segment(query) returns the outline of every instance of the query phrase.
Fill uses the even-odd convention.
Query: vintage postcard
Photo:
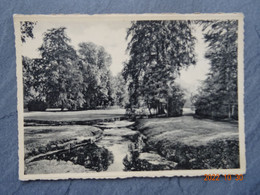
[[[246,169],[245,152],[243,97],[244,93],[243,54],[243,15],[238,13],[230,14],[154,14],[132,15],[117,14],[109,15],[14,15],[14,22],[16,42],[18,99],[19,153],[19,176],[20,180],[87,178],[165,177],[178,176],[200,176],[206,174],[244,174]]]

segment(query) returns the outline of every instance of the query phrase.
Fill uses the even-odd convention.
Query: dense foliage
[[[149,110],[149,114],[167,114],[168,116],[181,115],[184,102],[184,94],[178,85],[176,85],[175,80],[182,68],[187,67],[191,64],[195,64],[195,56],[194,52],[195,38],[192,34],[191,24],[190,21],[139,21],[135,22],[132,22],[132,26],[128,30],[127,38],[129,38],[128,48],[130,59],[124,66],[123,74],[128,83],[129,89],[129,102],[128,107],[131,112],[135,112],[136,108],[145,110]]]
[[[204,28],[204,37],[207,44],[208,42],[208,50],[204,56],[210,60],[210,71],[207,78],[204,82],[203,85],[199,91],[199,94],[194,97],[194,104],[196,108],[196,114],[203,116],[217,118],[232,118],[237,119],[238,115],[238,110],[237,103],[238,99],[237,92],[237,38],[238,22],[234,20],[228,21],[206,21],[201,23]]]
[[[35,26],[37,23],[38,22],[26,21],[22,21],[24,22],[20,22],[21,39],[21,40],[23,43],[27,41],[25,40],[28,38],[34,38],[33,30]]]
[[[25,106],[30,110],[44,110],[49,107],[73,110],[102,108],[113,105],[125,106],[131,113],[152,114],[172,116],[181,116],[184,103],[184,92],[175,81],[181,69],[195,63],[195,55],[194,48],[196,39],[192,34],[192,25],[190,21],[135,21],[127,31],[129,60],[124,65],[123,71],[113,78],[110,71],[111,57],[102,46],[98,46],[90,42],[79,43],[79,49],[75,50],[70,44],[70,39],[67,35],[64,27],[49,29],[44,33],[43,42],[39,49],[40,57],[33,59],[23,56],[24,100]],[[204,38],[209,47],[205,55],[211,62],[210,71],[198,94],[193,97],[193,101],[197,114],[203,116],[237,118],[237,21],[208,21],[198,22],[203,26]],[[32,31],[36,23],[32,22],[21,23],[22,40],[24,43],[27,37],[34,38]]]
[[[126,107],[129,101],[128,95],[127,84],[122,75],[120,71],[113,79],[113,83],[114,95],[114,103],[115,105],[119,105],[121,107]]]
[[[79,46],[80,47],[79,51],[80,65],[83,76],[83,91],[85,103],[84,104],[84,108],[95,108],[98,106],[106,107],[107,106],[113,104],[111,81],[112,81],[112,76],[109,68],[112,62],[111,56],[107,53],[103,47],[99,47],[92,43],[80,43]]]
[[[98,46],[93,43],[80,43],[78,52],[71,46],[69,37],[66,35],[64,27],[57,28],[49,29],[44,35],[43,42],[39,50],[42,58],[34,59],[30,59],[23,56],[24,93],[24,104],[31,110],[43,110],[47,107],[52,107],[71,110],[86,109],[93,109],[100,106],[105,107],[114,103],[112,84],[112,77],[109,68],[111,64],[111,56],[106,52],[104,48]],[[40,102],[45,108],[34,108],[35,102]]]

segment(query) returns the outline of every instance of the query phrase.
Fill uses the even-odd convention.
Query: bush
[[[32,100],[28,102],[28,111],[45,111],[47,108],[47,103],[41,100]]]

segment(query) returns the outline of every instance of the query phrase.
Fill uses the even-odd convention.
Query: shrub
[[[28,111],[45,111],[47,108],[47,103],[41,100],[32,100],[28,102]]]

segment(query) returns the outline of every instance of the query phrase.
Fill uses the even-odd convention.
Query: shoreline
[[[110,127],[103,127],[101,123],[106,123],[125,120],[131,121],[135,123],[124,127],[137,132],[135,136],[126,136],[125,138],[132,142],[129,146],[129,152],[122,161],[125,166],[127,171],[166,170],[183,169],[183,170],[196,169],[204,169],[221,168],[226,169],[239,167],[238,142],[236,132],[231,128],[236,128],[236,123],[224,121],[219,121],[215,124],[219,127],[213,130],[209,130],[203,126],[216,121],[211,119],[198,119],[189,115],[185,115],[180,117],[150,118],[146,118],[142,119],[138,118],[133,119],[126,115],[119,117],[113,117],[101,119],[73,121],[35,120],[25,120],[25,128],[33,128],[33,126],[40,128],[52,128],[66,126],[79,126],[84,125],[100,129],[102,131],[99,139],[90,141],[91,145],[96,145],[96,141],[103,139],[103,131]],[[206,130],[195,129],[191,129],[195,125],[200,125]],[[226,127],[227,131],[219,130],[220,127]],[[70,148],[65,151],[61,150],[60,154],[69,151],[70,153]],[[81,148],[81,146],[71,148],[71,150],[76,150],[76,148]],[[77,166],[77,161],[72,160]],[[79,163],[84,165],[84,161]],[[186,129],[191,127],[190,131]],[[204,137],[208,138],[203,141]],[[186,139],[190,139],[187,143]],[[182,131],[178,130],[179,127]],[[194,137],[197,133],[198,135]]]
[[[144,135],[146,139],[145,144],[146,144],[144,152],[155,152],[167,160],[177,163],[176,167],[173,169],[206,169],[223,168],[221,169],[239,168],[240,164],[239,159],[239,151],[238,130],[233,132],[232,127],[236,127],[237,124],[223,122],[219,122],[216,128],[226,127],[226,129],[219,132],[205,132],[207,135],[196,132],[197,131],[187,130],[179,131],[177,127],[188,121],[183,120],[181,121],[175,120],[179,117],[172,117],[172,119],[176,121],[171,123],[170,118],[154,119],[140,119],[136,121],[134,128]],[[160,120],[170,123],[163,126],[167,129],[162,131],[162,127],[156,123],[160,123]],[[187,119],[192,120],[198,123],[203,122],[197,119],[191,119],[187,117]],[[209,121],[202,121],[206,123]],[[174,127],[174,123],[177,125]]]

